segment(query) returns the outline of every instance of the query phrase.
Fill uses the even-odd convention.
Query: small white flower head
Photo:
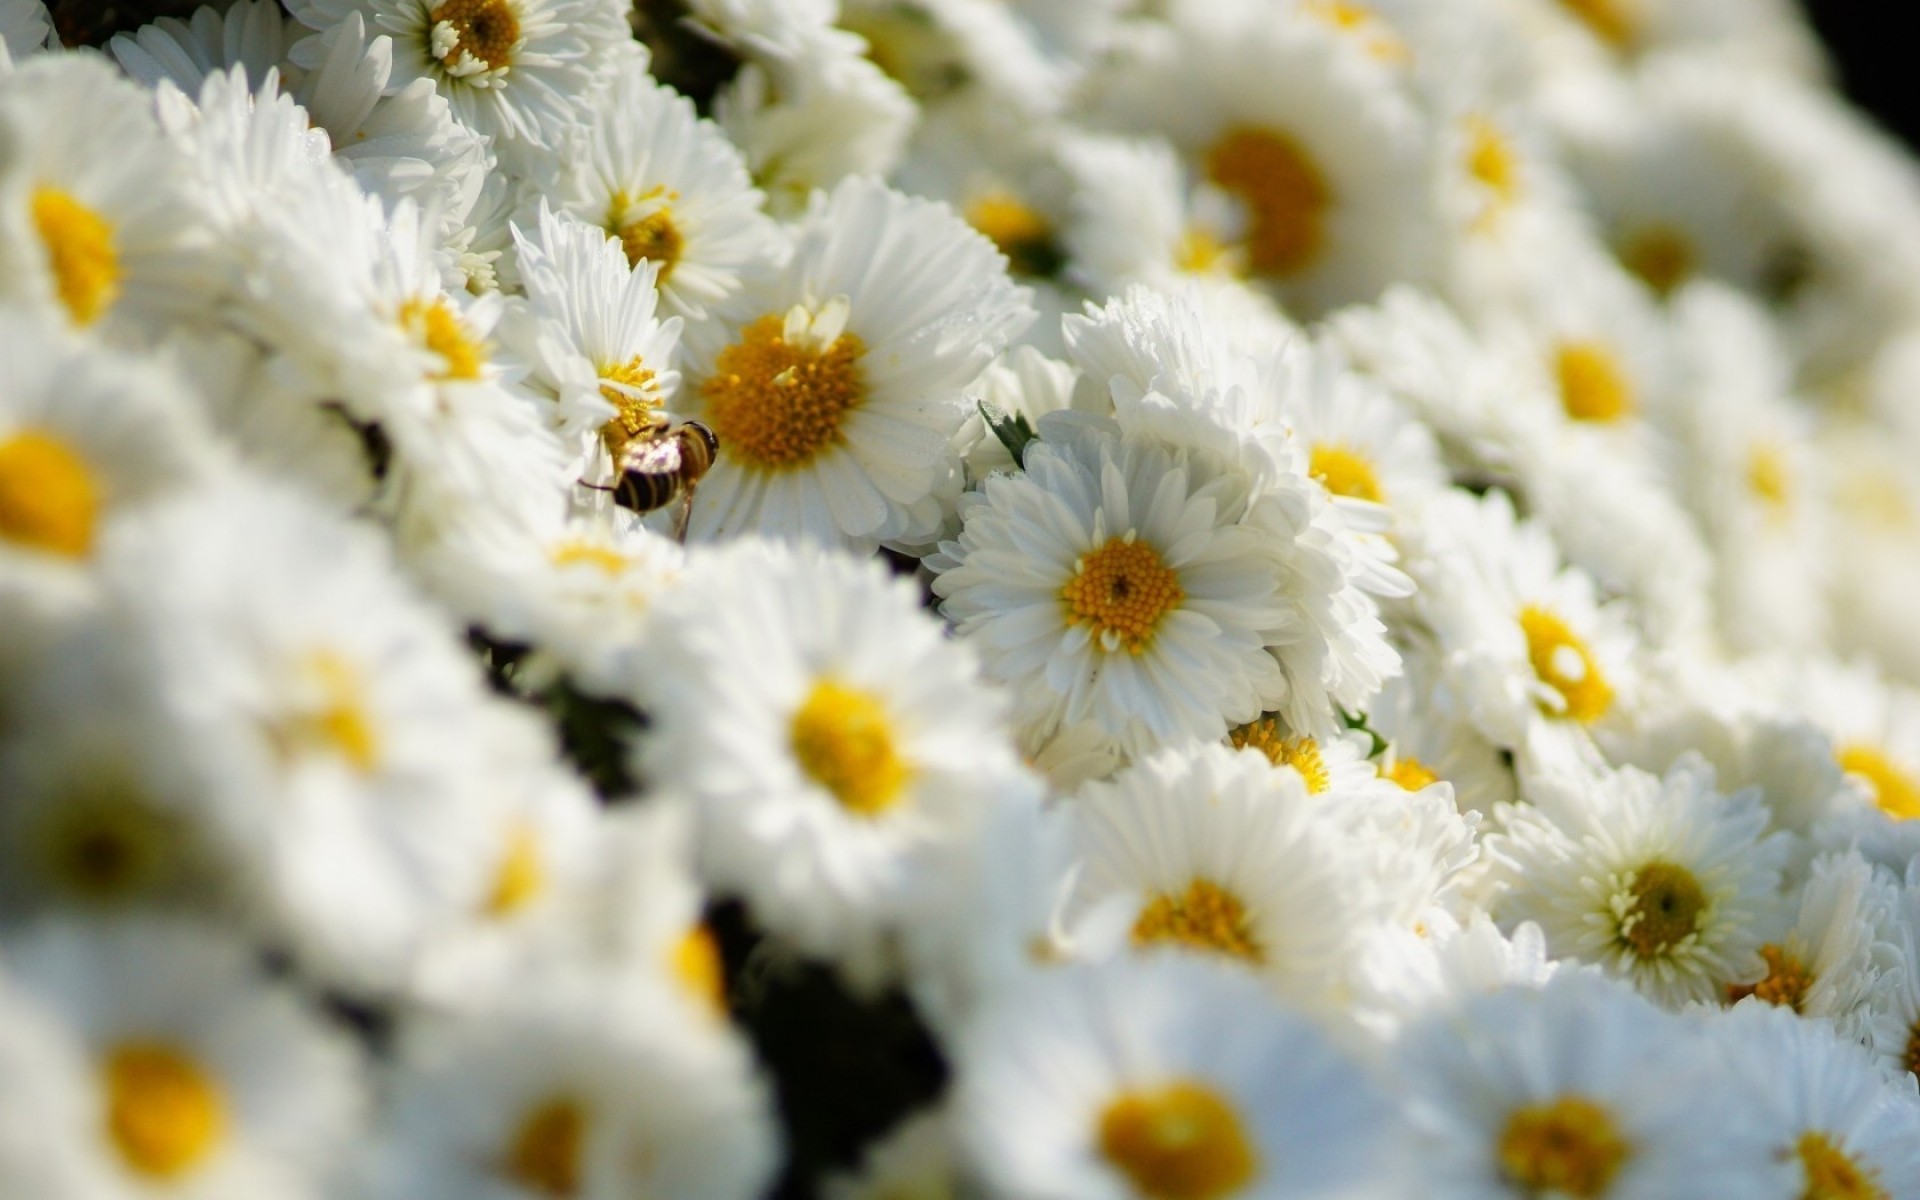
[[[1628,766],[1617,771],[1570,761],[1542,770],[1526,789],[1536,803],[1500,811],[1501,831],[1488,836],[1487,849],[1503,887],[1493,913],[1505,929],[1530,920],[1541,926],[1553,956],[1595,965],[1666,1006],[1722,1001],[1731,987],[1754,983],[1766,974],[1759,952],[1768,930],[1789,845],[1784,834],[1767,834],[1768,815],[1753,791],[1727,796],[1717,790],[1710,766],[1684,760],[1660,778]]]
[[[1025,291],[1012,284],[999,251],[942,205],[908,197],[873,180],[855,179],[818,198],[796,230],[794,256],[784,269],[739,297],[737,321],[711,322],[687,331],[687,383],[674,407],[678,415],[704,421],[719,438],[719,453],[694,505],[689,536],[704,539],[754,533],[864,548],[881,543],[924,545],[938,533],[945,509],[940,492],[958,491],[958,461],[950,441],[975,407],[963,391],[1032,318]]]
[[[1282,1008],[1245,975],[1179,955],[1050,971],[982,1015],[959,1046],[956,1116],[969,1165],[995,1194],[1123,1200],[1241,1196],[1309,1198],[1391,1193],[1406,1185],[1402,1118],[1373,1081],[1317,1028]]]
[[[1273,771],[1260,755],[1204,744],[1189,750],[1165,750],[1077,793],[1067,809],[1079,860],[1067,922],[1124,922],[1125,939],[1137,953],[1177,950],[1208,955],[1249,969],[1291,1003],[1338,1008],[1359,937],[1374,922],[1386,919],[1386,897],[1360,843],[1314,800],[1296,772]]]
[[[696,554],[680,585],[656,612],[652,650],[634,671],[633,693],[652,720],[636,765],[653,787],[690,798],[697,816],[700,871],[716,888],[745,895],[757,919],[805,952],[834,959],[856,983],[873,983],[891,971],[890,944],[916,876],[967,847],[1002,797],[1027,787],[1002,722],[1003,701],[981,681],[971,650],[946,641],[909,583],[837,552],[744,540],[737,546]]]
[[[1760,1110],[1748,1118],[1772,1137],[1764,1159],[1785,1164],[1798,1189],[1781,1194],[1849,1197],[1876,1200],[1920,1193],[1920,1150],[1913,1135],[1920,1126],[1920,1102],[1909,1078],[1889,1078],[1869,1050],[1821,1019],[1802,1020],[1779,1008],[1744,1005],[1714,1020],[1708,1028],[1726,1060],[1727,1092],[1750,1097]]]
[[[1548,957],[1544,935],[1535,924],[1523,923],[1506,935],[1482,912],[1463,924],[1442,912],[1432,912],[1417,929],[1381,924],[1370,933],[1358,957],[1354,978],[1353,1020],[1387,1046],[1411,1023],[1479,997],[1510,988],[1542,986],[1560,966]]]
[[[518,144],[537,150],[558,145],[577,119],[575,108],[610,75],[631,37],[619,6],[607,0],[304,0],[291,6],[295,19],[317,32],[294,47],[291,58],[302,67],[317,67],[326,51],[325,34],[358,13],[372,27],[393,38],[393,67],[388,89],[396,92],[418,78],[434,82],[462,124],[507,146]]]
[[[575,970],[522,979],[497,1000],[446,1013],[421,1015],[402,1027],[379,1138],[368,1157],[369,1195],[380,1200],[447,1200],[482,1197],[674,1195],[744,1200],[763,1194],[777,1164],[777,1137],[767,1092],[742,1041],[717,1023],[703,1020],[658,986]]]
[[[1772,1158],[1762,1100],[1727,1086],[1717,1048],[1680,1019],[1662,1012],[1630,990],[1587,971],[1562,969],[1539,987],[1514,987],[1443,1008],[1409,1027],[1391,1050],[1391,1062],[1418,1133],[1414,1152],[1421,1167],[1421,1194],[1441,1200],[1519,1200],[1531,1197],[1680,1197],[1697,1195],[1704,1182],[1745,1195],[1790,1196],[1785,1166]]]
[[[195,925],[143,916],[104,924],[55,919],[27,926],[4,945],[11,988],[57,1019],[62,1053],[85,1073],[64,1087],[85,1089],[87,1153],[103,1163],[115,1186],[104,1195],[134,1197],[231,1197],[266,1194],[306,1200],[332,1195],[364,1114],[359,1059],[351,1042],[282,983],[266,979],[250,947]]]
[[[97,332],[110,340],[148,343],[170,328],[210,314],[226,283],[215,256],[206,255],[208,233],[201,197],[189,184],[181,152],[161,137],[149,96],[97,55],[64,54],[35,57],[0,79],[0,297],[70,326]]]
[[[1286,561],[1248,518],[1249,489],[1213,455],[1167,447],[1143,435],[1123,437],[1112,421],[1062,413],[1041,419],[1042,439],[1028,446],[1022,475],[992,477],[962,501],[962,533],[929,561],[944,614],[979,648],[990,674],[1016,689],[1023,726],[1032,729],[1092,722],[1131,755],[1183,738],[1211,740],[1289,700],[1289,681],[1276,654],[1291,654],[1297,622],[1285,601]],[[1317,659],[1312,645],[1299,648],[1303,658]]]

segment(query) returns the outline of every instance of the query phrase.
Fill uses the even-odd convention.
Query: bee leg
[[[693,485],[689,484],[683,488],[680,507],[675,523],[674,536],[676,541],[684,544],[691,513],[694,491]]]
[[[577,485],[593,490],[601,492],[610,493],[616,492],[618,488],[592,484],[582,479],[577,481]]]

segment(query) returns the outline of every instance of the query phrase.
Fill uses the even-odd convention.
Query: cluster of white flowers
[[[12,1200],[593,1200],[783,1196],[1224,1200],[1228,1197],[1920,1198],[1920,166],[1843,107],[1790,0],[284,0],[224,0],[65,50],[39,0],[0,0],[0,1196]],[[905,1014],[928,1066],[910,1104],[857,1065],[911,1052],[877,1013]],[[796,971],[831,980],[837,1024],[792,998]]]

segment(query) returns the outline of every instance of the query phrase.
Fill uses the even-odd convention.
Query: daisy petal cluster
[[[1818,39],[1787,0],[258,0],[168,5],[0,0],[0,1196],[10,1200],[715,1200],[1748,1197],[1806,1200],[1920,1199],[1920,164],[1838,99]]]

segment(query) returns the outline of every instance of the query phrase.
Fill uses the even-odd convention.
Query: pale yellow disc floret
[[[1177,573],[1165,565],[1158,552],[1131,531],[1076,559],[1073,577],[1063,586],[1060,594],[1068,625],[1089,624],[1096,643],[1110,653],[1123,648],[1136,656],[1147,650],[1162,619],[1186,599]]]
[[[1577,341],[1563,342],[1555,351],[1554,366],[1558,388],[1564,411],[1572,420],[1595,423],[1613,423],[1632,417],[1637,410],[1633,385],[1615,353],[1600,341]]]
[[[1254,935],[1245,905],[1234,892],[1207,879],[1195,878],[1182,892],[1154,894],[1143,908],[1132,929],[1133,943],[1143,946],[1170,942],[1190,948],[1213,952],[1255,963],[1264,962],[1264,950]]]
[[[1794,1148],[1805,1172],[1804,1200],[1890,1200],[1890,1193],[1879,1185],[1876,1172],[1856,1161],[1823,1132],[1809,1130],[1800,1137]]]
[[[559,1096],[545,1100],[526,1113],[517,1126],[503,1164],[504,1173],[511,1181],[539,1195],[558,1198],[575,1197],[580,1191],[584,1142],[589,1121],[585,1107],[571,1097]]]
[[[849,812],[862,817],[877,817],[904,799],[913,768],[900,753],[893,721],[878,697],[830,678],[818,681],[791,719],[790,738],[792,752],[805,775],[832,795]]]
[[[1326,792],[1331,783],[1331,776],[1318,743],[1310,736],[1288,736],[1275,719],[1269,717],[1256,720],[1230,730],[1229,739],[1236,749],[1257,749],[1276,766],[1291,767],[1300,774],[1310,795]]]
[[[1836,757],[1843,771],[1860,779],[1866,783],[1876,805],[1891,818],[1904,821],[1920,817],[1920,782],[1878,747],[1864,743],[1851,743],[1840,748]]]
[[[746,326],[737,342],[718,355],[713,375],[701,386],[711,425],[725,454],[754,469],[774,471],[802,468],[844,439],[843,422],[867,397],[860,363],[866,347],[852,332],[841,332],[822,348],[793,337],[795,318],[769,314]]]
[[[1373,466],[1363,454],[1348,446],[1336,443],[1319,443],[1312,446],[1310,453],[1309,474],[1323,485],[1331,495],[1380,503],[1385,501],[1385,494]]]
[[[1649,862],[1633,872],[1622,896],[1616,899],[1617,938],[1637,958],[1644,961],[1665,957],[1697,937],[1711,905],[1707,893],[1693,873],[1685,867],[1665,861]]]
[[[658,266],[656,286],[665,287],[685,251],[685,234],[676,219],[670,202],[679,196],[657,185],[635,197],[624,191],[616,191],[610,200],[605,228],[620,242],[630,267],[638,267],[643,260]]]
[[[536,829],[526,823],[515,823],[509,831],[502,855],[497,865],[486,905],[487,915],[497,918],[507,917],[521,910],[545,890],[546,872],[542,842]]]
[[[211,1157],[226,1137],[228,1121],[227,1102],[218,1080],[187,1054],[170,1045],[155,1041],[130,1041],[110,1049],[103,1064],[107,1135],[122,1161],[136,1173],[156,1181],[177,1180]]]
[[[1520,613],[1520,624],[1527,643],[1529,661],[1537,677],[1561,696],[1564,703],[1564,717],[1581,723],[1590,724],[1605,716],[1612,704],[1613,690],[1600,671],[1591,651],[1566,623],[1555,614],[1538,606],[1528,606]]]
[[[105,218],[62,189],[42,185],[34,191],[30,204],[34,227],[44,247],[59,298],[75,325],[86,326],[96,321],[120,294],[123,269],[114,243],[114,228]]]
[[[1259,1166],[1255,1150],[1231,1101],[1203,1082],[1180,1080],[1154,1088],[1125,1092],[1110,1102],[1101,1112],[1097,1129],[1100,1154],[1144,1196],[1159,1200],[1216,1200],[1237,1193],[1255,1178]]]
[[[1497,1144],[1497,1157],[1503,1176],[1530,1195],[1554,1195],[1584,1199],[1604,1196],[1633,1151],[1605,1108],[1579,1095],[1566,1095],[1549,1102],[1520,1107],[1510,1114]]]
[[[723,960],[717,940],[707,926],[696,922],[676,941],[672,949],[670,966],[674,976],[688,992],[717,1014],[724,1014],[727,1009],[727,987]]]
[[[268,725],[269,739],[284,761],[306,753],[336,756],[360,774],[370,774],[380,765],[381,747],[375,721],[368,707],[363,678],[357,668],[338,653],[324,648],[307,653],[298,663],[296,674],[310,700]]]
[[[99,515],[101,490],[88,463],[63,438],[47,432],[27,429],[0,435],[0,541],[70,559],[84,558],[92,551]]]
[[[432,379],[444,381],[466,381],[479,379],[487,360],[485,345],[472,335],[465,323],[444,298],[435,297],[430,299],[412,299],[401,304],[396,321],[416,344],[437,355],[443,360],[443,367],[429,374]]]

